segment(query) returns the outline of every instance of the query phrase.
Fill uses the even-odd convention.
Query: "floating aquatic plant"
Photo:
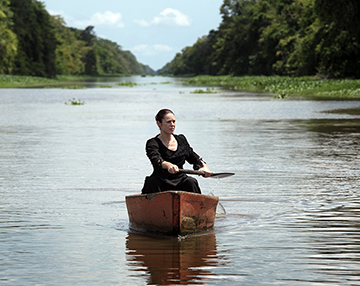
[[[85,103],[85,102],[81,100],[76,100],[75,98],[71,99],[73,100],[69,99],[68,102],[65,102],[66,105],[84,105]]]
[[[128,81],[124,81],[126,82],[120,82],[116,84],[119,86],[127,86],[132,87],[137,85],[137,83]]]
[[[86,89],[86,87],[85,86],[73,85],[74,86],[70,86],[62,87],[65,89]]]
[[[198,94],[208,94],[219,93],[217,90],[216,92],[214,88],[208,88],[205,90],[201,89],[197,89],[194,91],[189,93]]]

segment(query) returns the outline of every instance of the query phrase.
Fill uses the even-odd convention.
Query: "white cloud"
[[[173,50],[170,46],[158,44],[153,45],[141,44],[142,45],[135,46],[133,49],[133,51],[140,53],[143,55],[151,56],[166,52],[169,52]]]
[[[107,11],[103,13],[98,12],[91,16],[89,19],[85,20],[79,20],[74,22],[75,25],[80,26],[86,27],[90,25],[95,26],[111,26],[115,27],[120,28],[124,27],[124,25],[122,21],[121,22],[122,17],[121,13],[114,13],[110,11]]]
[[[134,50],[140,52],[144,52],[148,50],[149,50],[149,45],[143,44],[139,45],[138,45],[134,47]]]
[[[48,12],[49,14],[54,16],[57,15],[63,15],[64,13],[64,11],[62,10],[57,11],[53,10],[48,10]]]
[[[145,20],[137,20],[139,19],[134,20],[135,23],[143,27],[147,27],[153,25],[161,25],[161,24],[173,26],[190,26],[191,24],[191,18],[188,16],[175,9],[170,8],[166,8],[168,9],[163,10],[159,15],[155,17],[152,21],[148,22]]]
[[[156,24],[176,25],[179,26],[190,26],[191,22],[191,20],[189,16],[187,16],[179,11],[174,9],[168,8],[166,9],[160,13],[160,16],[154,18],[153,23]]]
[[[163,51],[165,52],[172,51],[172,48],[166,45],[156,44],[154,45],[153,46],[154,50],[159,51]]]
[[[140,20],[136,19],[135,18],[134,23],[138,24],[138,25],[143,27],[147,27],[151,25],[150,23],[144,20]]]

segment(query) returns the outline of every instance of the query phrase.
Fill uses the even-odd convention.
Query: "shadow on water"
[[[322,275],[321,281],[316,282],[328,285],[332,284],[337,285],[359,285],[360,279],[359,271],[360,251],[360,207],[358,195],[349,198],[326,203],[316,204],[306,210],[303,215],[298,217],[294,224],[288,226],[294,231],[294,238],[302,237],[303,242],[307,249],[307,265],[310,265],[314,272]],[[297,281],[311,282],[304,277]],[[306,260],[303,251],[303,264]]]
[[[310,132],[316,132],[320,134],[331,134],[338,133],[343,134],[356,133],[360,133],[360,120],[358,119],[314,119],[307,121],[304,125]]]
[[[147,280],[147,284],[154,285],[172,285],[207,284],[211,276],[215,276],[210,269],[217,266],[218,262],[216,236],[212,231],[206,233],[181,237],[172,237],[154,236],[129,232],[126,238],[126,254],[127,264],[132,271],[143,273],[144,278]]]
[[[324,111],[324,113],[342,114],[346,114],[351,115],[360,116],[360,105],[359,107],[347,108],[336,109],[332,110]]]
[[[312,162],[311,167],[320,171],[312,173],[319,179],[331,178],[331,186],[329,183],[329,190],[347,190],[354,189],[354,185],[349,181],[357,182],[360,169],[360,121],[357,119],[328,119],[326,120],[311,120],[306,123],[306,128],[314,134],[311,137],[314,143],[312,148],[308,152],[308,157]]]

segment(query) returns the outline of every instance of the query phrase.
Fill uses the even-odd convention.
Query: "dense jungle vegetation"
[[[155,72],[149,67],[138,63],[135,57],[131,52],[122,50],[121,46],[114,42],[97,37],[94,31],[94,27],[90,26],[83,30],[67,27],[63,19],[58,16],[52,16],[47,12],[43,3],[36,0],[0,0],[0,74],[51,77],[58,75],[85,75],[122,74],[150,74]]]
[[[360,78],[360,0],[224,0],[221,10],[222,21],[217,30],[210,31],[208,35],[201,38],[191,47],[186,47],[169,63],[159,72],[164,74],[217,75],[232,75],[236,76],[251,75],[311,76],[319,75],[325,78]]]

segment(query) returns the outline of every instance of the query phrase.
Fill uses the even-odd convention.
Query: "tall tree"
[[[13,25],[12,18],[13,14],[10,8],[10,0],[0,0],[0,73],[4,73],[6,74],[11,73],[13,66],[13,62],[15,57],[17,53],[17,45],[18,43],[16,34],[12,31]]]
[[[14,74],[24,74],[38,76],[52,77],[56,75],[55,58],[56,40],[50,16],[46,10],[43,3],[33,0],[10,0],[10,6],[14,14],[14,31],[19,39],[18,53],[15,60]]]
[[[94,26],[89,26],[84,29],[86,30],[81,31],[80,37],[81,37],[80,39],[87,43],[87,46],[91,46],[93,45],[96,38],[96,35],[94,31]]]
[[[360,78],[360,72],[359,68],[360,62],[360,4],[358,0],[315,0],[315,9],[319,18],[323,25],[320,31],[322,36],[317,47],[317,51],[320,58],[319,69],[321,72],[336,77],[355,77]]]
[[[78,30],[69,28],[65,26],[65,21],[59,16],[52,16],[52,24],[55,30],[56,42],[57,42],[55,54],[56,73],[64,75],[79,74],[83,74],[85,70],[85,66],[82,59],[87,49],[86,43],[78,38],[78,34],[81,34]]]

